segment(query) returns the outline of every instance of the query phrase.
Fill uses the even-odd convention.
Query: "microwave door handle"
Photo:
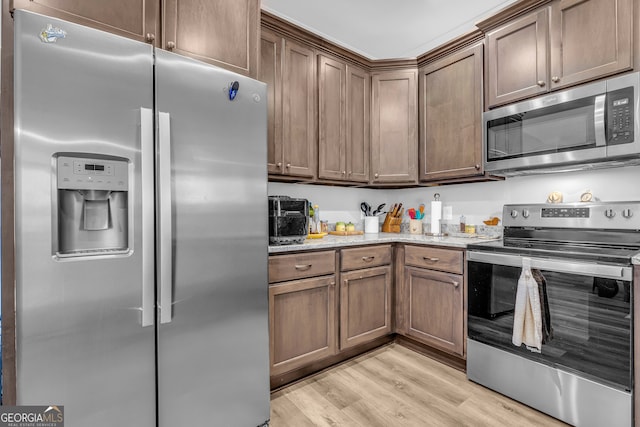
[[[172,207],[171,190],[170,113],[159,112],[158,147],[158,190],[157,194],[159,210],[159,264],[158,268],[159,274],[159,291],[160,324],[172,322],[172,305],[173,301],[172,288],[172,279],[173,275],[172,268]]]
[[[606,146],[605,118],[605,110],[606,94],[596,96],[594,106],[594,124],[596,144],[597,147],[602,147]]]
[[[155,314],[154,309],[154,238],[154,170],[153,163],[154,159],[153,140],[153,110],[146,108],[140,108],[141,167],[142,205],[141,211],[142,219],[142,243],[141,247],[142,267],[142,314],[141,325],[145,327],[154,325]]]

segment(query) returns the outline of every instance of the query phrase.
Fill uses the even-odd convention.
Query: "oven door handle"
[[[561,259],[552,259],[530,258],[532,268],[555,272],[614,279],[628,281],[632,281],[632,268],[628,266],[607,265],[588,262],[577,261]],[[521,267],[523,256],[472,251],[467,251],[467,260],[486,263],[490,264],[517,267]]]

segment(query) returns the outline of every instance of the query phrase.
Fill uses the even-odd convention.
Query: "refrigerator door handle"
[[[141,325],[145,327],[155,325],[154,301],[154,204],[153,199],[154,187],[153,143],[154,139],[153,132],[153,109],[140,108],[141,166],[142,204],[141,212],[142,216],[142,306],[142,314]]]
[[[159,278],[160,300],[160,324],[171,322],[172,318],[172,260],[172,227],[171,172],[170,113],[159,112],[158,167],[158,190],[157,194],[159,211]]]

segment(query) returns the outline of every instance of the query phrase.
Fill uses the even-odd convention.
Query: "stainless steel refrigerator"
[[[267,255],[266,88],[263,83],[144,44],[52,18],[18,10],[15,14],[15,229],[17,400],[18,405],[64,405],[66,426],[259,426],[269,420]]]

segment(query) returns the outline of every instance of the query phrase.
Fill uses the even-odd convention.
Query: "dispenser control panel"
[[[128,191],[128,162],[125,160],[109,160],[94,158],[79,157],[59,156],[57,159],[57,183],[58,189],[106,190],[119,191]]]

